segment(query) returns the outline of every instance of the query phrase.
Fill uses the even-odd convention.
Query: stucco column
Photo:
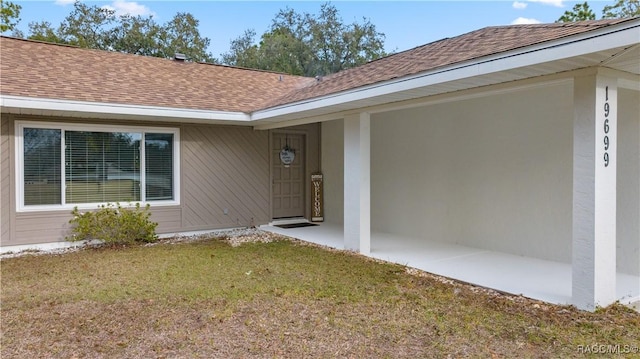
[[[616,301],[616,224],[617,100],[617,79],[596,74],[574,78],[574,120],[573,187],[572,302],[580,309],[593,310],[598,306],[604,307]]]
[[[367,112],[356,115],[344,118],[344,243],[345,249],[354,250],[364,254],[370,253],[370,116]]]

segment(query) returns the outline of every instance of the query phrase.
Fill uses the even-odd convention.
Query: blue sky
[[[519,23],[554,22],[567,10],[571,9],[577,2],[558,0],[514,0],[508,1],[333,1],[345,23],[361,22],[363,17],[369,18],[379,31],[386,35],[386,51],[401,51],[433,41],[462,34],[483,27]],[[178,12],[189,12],[199,20],[201,34],[211,39],[210,52],[216,57],[229,50],[229,42],[251,27],[259,35],[266,31],[278,10],[288,7],[301,12],[318,13],[322,2],[311,1],[145,1],[111,0],[107,1],[85,1],[91,4],[109,7],[120,13],[129,13],[135,15],[152,15],[160,24],[168,21]],[[12,1],[22,6],[21,19],[18,28],[27,34],[29,22],[46,20],[57,26],[73,7],[73,0],[39,1]],[[613,4],[614,1],[592,1],[588,3],[600,19],[604,5]]]

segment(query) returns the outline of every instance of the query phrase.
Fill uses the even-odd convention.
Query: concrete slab
[[[556,304],[571,304],[572,278],[571,264],[521,256],[465,246],[377,232],[372,232],[371,252],[370,257],[404,265],[473,284]],[[269,226],[261,226],[261,229],[337,249],[344,249],[342,226],[338,224],[322,223],[314,227],[285,229]],[[640,276],[617,273],[617,298],[623,305],[640,301]]]

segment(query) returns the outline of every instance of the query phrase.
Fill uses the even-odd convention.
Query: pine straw
[[[348,358],[569,357],[583,357],[577,347],[596,344],[637,346],[640,335],[640,315],[618,304],[591,314],[566,306],[557,306],[472,286],[400,266],[381,262],[343,251],[327,250],[255,231],[255,239],[265,243],[251,243],[249,232],[222,233],[215,236],[172,239],[153,246],[112,249],[95,248],[60,254],[2,259],[2,321],[1,358],[104,358],[304,358]]]

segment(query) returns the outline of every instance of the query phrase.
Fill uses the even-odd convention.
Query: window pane
[[[61,204],[61,131],[56,129],[24,128],[23,132],[24,146],[24,205],[32,205]]]
[[[65,131],[66,150],[65,154],[66,166],[65,170],[66,178],[66,203],[122,202],[140,201],[140,150],[141,133],[118,133],[74,131]]]
[[[145,163],[146,200],[173,200],[173,134],[161,134],[147,133],[145,136]]]

